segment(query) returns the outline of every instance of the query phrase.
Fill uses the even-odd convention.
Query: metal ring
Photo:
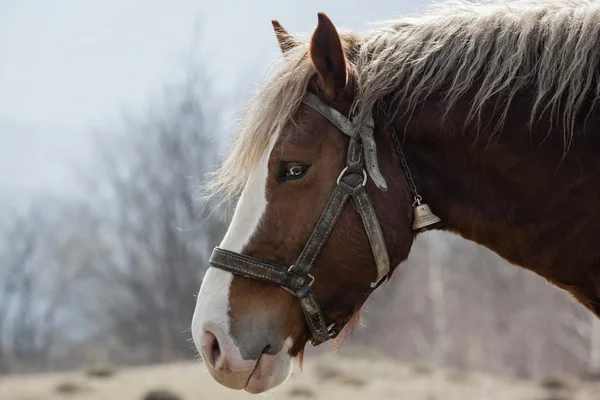
[[[336,181],[339,186],[340,182],[341,179],[347,171],[348,170],[348,166],[346,166],[341,172]],[[363,167],[362,171],[363,175],[363,179],[362,186],[366,186],[368,175],[365,169]]]
[[[422,200],[423,200],[421,196],[417,194],[417,195],[414,196],[414,199],[412,205],[414,207],[421,205]]]
[[[368,177],[368,175],[365,169],[362,170],[363,174],[363,179],[362,186],[366,186],[367,181]]]
[[[336,181],[339,186],[339,184],[341,179],[345,173],[348,169],[348,166],[346,166],[341,172],[337,179],[337,181]]]

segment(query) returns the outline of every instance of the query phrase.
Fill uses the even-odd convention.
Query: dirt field
[[[6,377],[0,378],[0,400],[52,400],[57,399],[106,400],[143,400],[236,399],[262,398],[273,399],[297,399],[356,400],[361,399],[460,400],[600,400],[600,384],[557,378],[536,382],[495,378],[481,374],[466,374],[454,371],[432,370],[422,365],[407,365],[379,359],[334,356],[328,355],[307,360],[303,373],[296,368],[293,376],[286,384],[267,394],[259,397],[226,389],[214,382],[201,364],[184,363],[149,367],[114,370],[112,375],[107,377],[93,377],[84,372]],[[145,397],[148,392],[157,389],[167,390],[180,397]]]

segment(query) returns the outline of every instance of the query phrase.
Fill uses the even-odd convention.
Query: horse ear
[[[313,35],[311,40],[309,53],[311,62],[316,70],[319,78],[319,82],[326,95],[329,99],[334,100],[343,93],[347,83],[348,77],[346,58],[339,35],[332,21],[323,13],[318,13],[318,25]]]
[[[288,33],[286,29],[276,20],[272,20],[272,23],[275,34],[282,52],[284,54],[292,48],[295,47],[298,43],[294,37]]]

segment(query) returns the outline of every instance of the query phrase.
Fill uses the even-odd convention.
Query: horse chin
[[[291,375],[292,367],[292,359],[286,351],[282,351],[275,355],[262,354],[259,359],[254,370],[250,376],[244,390],[252,394],[257,394],[265,392],[281,384]]]

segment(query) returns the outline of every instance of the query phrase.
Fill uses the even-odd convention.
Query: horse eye
[[[308,165],[294,164],[284,164],[280,172],[278,181],[282,181],[295,180],[302,178],[306,173],[309,167]]]

